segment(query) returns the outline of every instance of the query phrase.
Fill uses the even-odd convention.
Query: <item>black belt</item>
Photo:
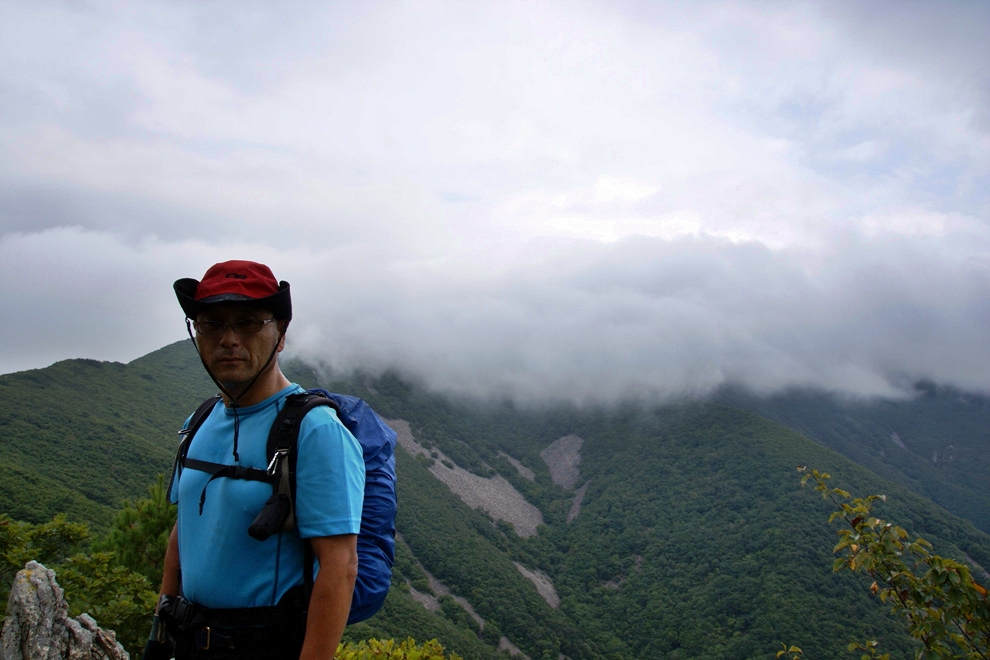
[[[286,634],[281,628],[264,627],[252,628],[240,626],[231,628],[224,628],[205,624],[202,628],[192,631],[192,641],[196,648],[202,650],[257,650],[269,647],[281,647],[294,640],[287,639]]]
[[[306,609],[300,597],[302,589],[297,587],[286,594],[278,606],[268,607],[225,609],[205,608],[178,596],[165,598],[159,608],[159,615],[176,644],[176,658],[275,658],[284,654],[288,657],[297,657],[305,635]]]

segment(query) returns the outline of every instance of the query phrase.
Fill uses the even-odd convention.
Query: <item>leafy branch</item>
[[[343,643],[339,645],[335,655],[335,660],[462,660],[460,656],[455,653],[445,655],[443,646],[435,639],[430,640],[419,647],[412,638],[408,638],[400,643],[392,639],[386,640],[371,639],[355,643]]]
[[[828,521],[840,520],[846,524],[837,533],[840,539],[832,550],[837,556],[833,564],[833,571],[846,570],[863,573],[872,578],[871,593],[890,606],[893,613],[905,620],[909,634],[922,644],[915,653],[917,659],[946,658],[972,660],[990,660],[990,606],[985,588],[974,580],[968,567],[956,561],[933,554],[931,544],[919,537],[912,539],[906,530],[873,515],[875,503],[887,501],[885,495],[871,495],[865,498],[853,498],[847,491],[829,486],[830,474],[799,466],[802,487],[811,481],[815,490],[835,508]],[[861,658],[889,659],[889,654],[880,655],[875,640],[850,643],[849,651],[862,651]],[[801,657],[799,649],[792,647],[778,652],[777,657]]]

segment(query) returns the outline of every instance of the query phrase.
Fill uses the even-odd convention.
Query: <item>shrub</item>
[[[463,660],[455,653],[451,653],[449,657],[445,655],[443,647],[435,638],[418,647],[412,637],[400,643],[393,640],[383,640],[371,639],[357,643],[340,644],[335,656],[336,660]]]
[[[882,602],[890,606],[892,613],[904,620],[910,635],[920,642],[915,658],[990,659],[990,603],[987,598],[987,589],[974,580],[968,567],[959,562],[933,554],[931,544],[919,537],[912,539],[906,530],[876,517],[873,512],[875,503],[887,500],[884,495],[871,495],[865,498],[854,498],[842,489],[828,487],[829,474],[801,467],[798,472],[805,473],[801,480],[802,486],[812,481],[817,492],[835,508],[829,522],[840,520],[845,524],[838,532],[839,540],[833,550],[837,557],[832,565],[835,571],[847,570],[866,574],[873,580],[869,590]],[[889,654],[880,654],[876,640],[850,642],[849,651],[861,651],[861,658],[889,659]],[[776,657],[790,660],[803,657],[798,647],[783,645]]]

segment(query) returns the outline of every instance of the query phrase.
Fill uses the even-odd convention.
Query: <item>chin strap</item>
[[[239,433],[239,418],[238,414],[239,400],[248,393],[276,356],[279,344],[283,340],[285,332],[281,331],[267,360],[237,397],[233,396],[218,380],[211,371],[198,347],[192,329],[192,323],[190,319],[186,318],[187,331],[204,368],[208,375],[230,402],[230,406],[233,410],[234,418],[233,459],[239,463],[238,445]]]

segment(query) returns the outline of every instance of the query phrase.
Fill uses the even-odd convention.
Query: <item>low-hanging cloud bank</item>
[[[479,279],[452,270],[385,277],[371,287],[335,287],[332,301],[301,322],[294,349],[340,370],[393,368],[417,376],[441,391],[482,396],[497,394],[523,399],[610,400],[626,397],[657,399],[703,394],[732,382],[765,393],[793,386],[808,386],[862,396],[899,396],[916,380],[925,378],[971,390],[990,391],[990,355],[986,349],[986,322],[990,317],[990,277],[984,260],[960,257],[950,239],[933,251],[931,241],[906,238],[891,242],[849,236],[822,254],[793,249],[771,250],[759,244],[707,237],[674,239],[629,239],[613,245],[572,243],[542,253],[530,263]]]
[[[990,233],[974,224],[969,229],[940,236],[836,234],[825,247],[771,249],[761,244],[700,235],[669,239],[635,237],[609,244],[571,240],[534,243],[512,263],[480,272],[472,261],[377,261],[346,249],[282,251],[248,242],[222,250],[199,243],[128,242],[114,235],[68,230],[9,237],[0,240],[0,256],[17,255],[36,265],[31,269],[0,267],[1,291],[12,317],[25,321],[9,324],[0,364],[17,369],[17,347],[45,339],[60,348],[61,356],[128,360],[184,336],[181,314],[170,287],[176,277],[199,276],[210,262],[235,256],[263,260],[293,285],[296,312],[289,351],[340,371],[394,369],[420,379],[438,391],[476,396],[508,396],[523,400],[612,400],[624,397],[658,399],[703,394],[730,382],[764,393],[802,385],[858,395],[898,396],[912,381],[924,378],[970,390],[990,392],[990,356],[985,332],[990,318]],[[45,264],[55,256],[61,261],[57,277]],[[90,254],[103,254],[102,267],[94,271]]]

